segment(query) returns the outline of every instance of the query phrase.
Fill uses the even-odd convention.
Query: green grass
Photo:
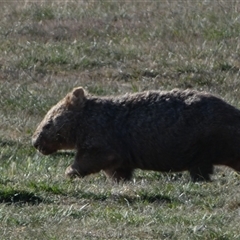
[[[145,171],[136,171],[133,180],[128,183],[115,184],[107,181],[103,173],[72,181],[65,178],[64,171],[74,158],[74,152],[60,152],[50,156],[41,156],[31,145],[31,137],[36,127],[48,109],[74,87],[83,85],[91,94],[102,95],[114,95],[151,89],[193,88],[200,90],[206,90],[221,96],[236,107],[240,107],[240,83],[239,79],[240,67],[239,36],[240,29],[239,16],[240,3],[236,1],[111,1],[90,2],[78,1],[66,2],[58,1],[18,2],[0,2],[0,120],[0,229],[1,239],[159,239],[206,239],[225,240],[240,239],[239,221],[240,213],[240,176],[227,168],[216,168],[212,183],[193,184],[187,173],[175,174],[158,173]]]

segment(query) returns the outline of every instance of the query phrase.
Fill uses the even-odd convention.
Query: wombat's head
[[[84,105],[86,99],[84,91],[82,87],[72,89],[74,90],[54,106],[50,109],[42,121],[37,128],[32,138],[32,145],[36,148],[42,153],[46,155],[53,153],[61,149],[72,149],[75,147],[76,131],[76,119],[77,113],[81,110]]]

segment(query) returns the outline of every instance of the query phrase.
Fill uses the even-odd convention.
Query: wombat
[[[151,170],[169,172],[189,171],[192,181],[210,180],[214,165],[226,165],[240,172],[240,111],[219,98],[208,93],[191,90],[149,91],[114,97],[99,97],[90,95],[81,87],[77,87],[57,104],[51,108],[33,135],[32,143],[40,152],[47,155],[62,149],[76,149],[76,155],[73,164],[66,169],[66,175],[70,177],[78,176],[82,177],[103,170],[108,177],[116,181],[131,179],[134,169]]]

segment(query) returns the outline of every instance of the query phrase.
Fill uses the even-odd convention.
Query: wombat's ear
[[[74,88],[72,92],[68,94],[67,99],[67,101],[66,102],[68,107],[78,107],[83,106],[83,105],[85,98],[85,92],[83,88],[81,87],[76,87],[78,88]]]
[[[84,93],[84,89],[81,87],[76,87],[78,88],[74,88],[72,92],[73,96],[79,99],[83,99],[85,94]]]

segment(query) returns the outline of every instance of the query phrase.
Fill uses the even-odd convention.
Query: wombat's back
[[[197,165],[203,161],[213,164],[222,164],[234,154],[240,156],[239,146],[240,142],[240,111],[218,98],[210,94],[187,90],[186,91],[174,90],[170,92],[151,92],[132,95],[124,97],[118,101],[122,104],[124,110],[120,111],[115,125],[118,132],[118,139],[122,140],[120,149],[124,149],[124,153],[129,164],[144,169],[164,171],[178,171],[185,170]]]

